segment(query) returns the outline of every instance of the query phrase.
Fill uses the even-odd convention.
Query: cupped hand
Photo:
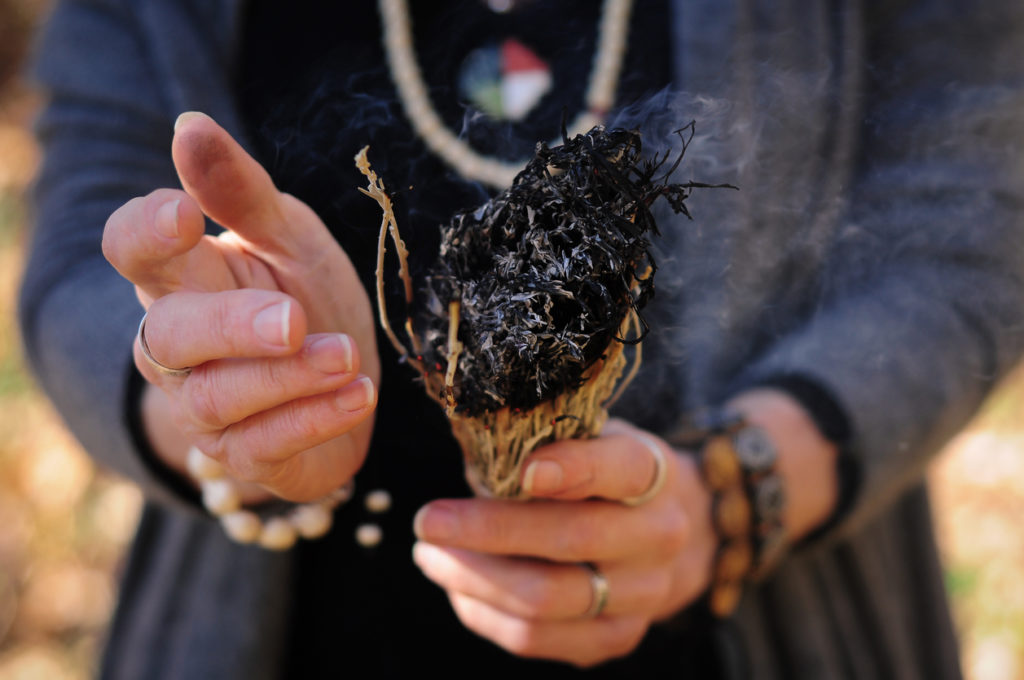
[[[143,420],[158,456],[179,469],[191,444],[223,463],[230,475],[293,501],[314,499],[345,483],[361,465],[369,445],[380,370],[371,302],[352,264],[314,212],[298,199],[278,191],[265,170],[208,116],[189,112],[177,121],[171,154],[184,190],[162,189],[128,202],[111,216],[104,231],[103,252],[112,265],[133,284],[147,312],[145,335],[151,356],[163,366],[193,369],[184,379],[156,371],[135,343],[135,364],[153,387],[143,397]],[[217,237],[203,235],[206,216],[226,229]]]
[[[621,421],[612,421],[599,439],[557,442],[535,451],[524,470],[525,488],[537,500],[526,502],[481,499],[437,500],[424,507],[416,517],[414,559],[426,576],[446,590],[456,614],[469,629],[517,655],[568,662],[587,667],[632,652],[653,622],[669,617],[697,598],[708,586],[716,542],[710,522],[710,499],[692,457],[672,451],[666,443]],[[656,461],[648,446],[661,446],[667,461],[666,485],[648,502],[631,508],[621,501],[643,495],[655,478]],[[606,577],[609,587],[607,603],[598,617],[587,617],[595,595],[587,562]]]

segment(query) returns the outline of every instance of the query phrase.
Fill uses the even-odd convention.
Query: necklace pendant
[[[389,69],[404,109],[412,127],[428,148],[464,177],[500,189],[508,187],[526,162],[507,162],[481,155],[444,125],[432,104],[415,55],[407,0],[378,0],[384,27],[384,45]],[[569,137],[585,132],[600,122],[613,104],[626,46],[632,0],[604,0],[599,26],[598,45],[586,94],[584,109],[568,129]],[[551,69],[534,55],[543,67],[548,75],[539,74],[504,87],[503,54],[492,52],[480,59],[482,67],[463,67],[459,79],[464,100],[482,102],[509,121],[508,111],[524,117],[533,109],[551,86]],[[511,107],[505,102],[506,89],[514,103]],[[492,78],[487,75],[497,72],[502,77]]]
[[[516,122],[524,120],[550,90],[553,84],[550,66],[528,47],[514,38],[508,38],[500,45],[490,45],[477,49],[468,56],[464,62],[459,75],[459,88],[461,96],[481,111],[496,120]]]

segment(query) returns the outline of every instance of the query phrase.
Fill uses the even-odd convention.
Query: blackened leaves
[[[535,156],[509,189],[476,210],[459,213],[443,227],[440,253],[418,294],[424,296],[413,324],[423,341],[427,366],[444,366],[447,357],[448,301],[461,300],[459,339],[463,344],[454,389],[458,410],[472,416],[502,407],[527,409],[579,384],[584,371],[604,353],[631,308],[641,309],[653,293],[654,263],[650,256],[648,235],[658,231],[650,207],[660,197],[666,197],[673,210],[688,215],[684,201],[695,184],[669,184],[655,176],[668,157],[647,161],[641,158],[641,137],[637,131],[597,127],[555,148],[539,143]]]

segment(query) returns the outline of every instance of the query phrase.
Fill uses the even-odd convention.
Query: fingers
[[[647,630],[647,624],[642,617],[633,616],[564,621],[535,621],[514,616],[474,598],[457,593],[449,593],[449,599],[458,617],[467,628],[514,654],[525,657],[563,661],[582,667],[591,666],[610,659],[628,654],[639,644]]]
[[[321,223],[311,209],[295,199],[278,191],[268,173],[222,128],[211,118],[199,112],[186,112],[176,120],[172,149],[172,157],[184,188],[197,202],[202,211],[213,220],[264,250],[294,253],[298,246],[311,253],[317,253],[321,245],[318,240],[330,238],[325,230],[307,228]],[[296,233],[304,233],[305,239],[294,239]]]
[[[306,321],[303,309],[290,297],[281,293],[261,290],[235,290],[216,293],[197,293],[183,292],[163,297],[153,303],[147,314],[145,332],[148,348],[153,359],[167,367],[196,367],[208,361],[225,358],[282,356],[293,353],[301,347],[306,333]],[[136,364],[145,377],[156,384],[161,384],[162,379],[143,357],[136,342]]]
[[[529,556],[564,562],[601,561],[639,555],[654,560],[678,553],[687,543],[690,530],[689,519],[679,504],[669,503],[630,509],[619,504],[601,501],[557,502],[515,502],[484,499],[447,499],[432,502],[421,509],[415,518],[414,529],[418,538],[431,543],[496,555],[514,555]]]
[[[222,463],[230,476],[240,481],[257,483],[281,498],[301,502],[317,499],[354,476],[366,454],[365,438],[376,400],[376,391],[369,377],[358,375],[359,357],[352,340],[340,334],[323,334],[308,337],[299,353],[266,359],[231,359],[210,361],[194,369],[186,379],[164,380],[162,395],[168,398],[175,431],[183,434],[188,442]]]
[[[358,358],[355,346],[350,337],[340,334],[322,334],[307,337],[300,351],[293,355],[274,359],[234,360],[211,362],[194,371],[181,386],[180,393],[183,414],[192,432],[219,431],[261,412],[292,400],[338,390],[357,378]]]
[[[178,293],[161,298],[151,305],[145,328],[147,344],[154,360],[168,367],[195,367],[186,379],[162,376],[143,356],[137,341],[136,362],[144,377],[175,395],[177,425],[203,452],[223,462],[237,479],[262,483],[284,496],[297,489],[318,489],[317,479],[339,479],[338,465],[351,466],[355,453],[336,459],[315,460],[310,451],[350,432],[369,418],[376,404],[376,390],[370,378],[358,376],[359,358],[356,344],[345,335],[327,334],[305,337],[306,325],[301,306],[286,294],[260,290],[238,290],[215,293]],[[332,474],[319,477],[309,470],[328,468]],[[360,449],[360,445],[339,448]],[[339,446],[329,452],[337,455]]]
[[[116,210],[107,221],[103,232],[102,247],[105,257],[121,275],[138,286],[156,288],[154,297],[179,284],[187,260],[186,256],[203,235],[205,220],[197,204],[183,190],[159,189],[144,197],[133,199]]]
[[[652,435],[624,426],[596,439],[561,441],[539,449],[532,455],[525,468],[522,480],[524,491],[532,497],[571,500],[598,498],[620,501],[641,497],[650,490],[658,478],[659,464],[651,447],[661,446],[666,459],[673,455],[664,444],[657,441]]]
[[[172,157],[185,190],[196,199],[203,211],[218,223],[228,227],[249,222],[264,224],[277,218],[277,190],[267,172],[222,128],[211,118],[199,112],[185,112],[175,122],[175,132],[172,144]]]
[[[579,620],[591,607],[594,594],[589,570],[578,564],[549,562],[529,559],[501,557],[441,547],[419,541],[414,547],[414,560],[426,576],[446,591],[458,593],[486,603],[511,615],[532,620]],[[653,568],[629,568],[606,562],[600,569],[609,583],[609,598],[601,616],[644,615],[660,610],[666,597],[670,594],[671,583],[666,570]]]
[[[369,377],[361,376],[340,389],[310,397],[296,399],[264,411],[232,425],[219,432],[196,432],[194,436],[197,446],[205,453],[225,464],[242,480],[266,483],[273,481],[267,476],[292,474],[286,469],[280,469],[283,464],[290,464],[298,454],[308,454],[310,449],[349,433],[370,416],[376,403],[376,390]]]

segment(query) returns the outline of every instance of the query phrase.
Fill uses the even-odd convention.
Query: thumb
[[[197,202],[204,213],[217,223],[258,247],[272,251],[290,251],[304,243],[310,247],[313,234],[327,230],[310,229],[310,224],[323,225],[315,213],[299,201],[278,191],[266,170],[254,159],[219,125],[207,115],[199,112],[184,112],[176,120],[172,148],[172,157],[183,187]],[[302,238],[295,238],[296,229],[302,232]]]

